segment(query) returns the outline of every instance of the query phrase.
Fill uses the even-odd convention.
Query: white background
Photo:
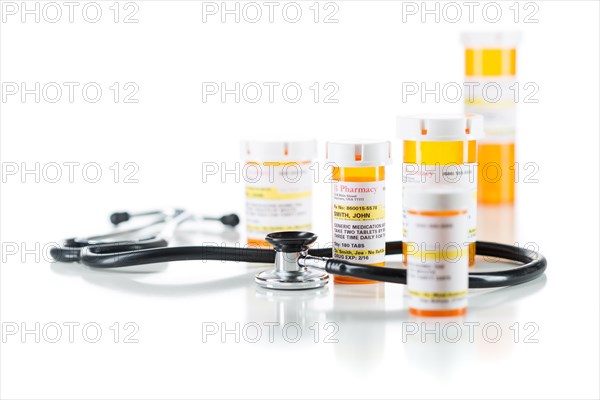
[[[57,344],[29,335],[4,336],[1,345],[1,397],[8,398],[374,397],[473,398],[489,397],[598,398],[598,317],[598,94],[599,4],[594,1],[537,1],[537,23],[522,22],[531,9],[520,3],[519,23],[514,23],[513,2],[499,2],[503,15],[498,23],[487,23],[478,7],[470,23],[463,2],[457,2],[464,14],[460,22],[420,20],[420,14],[403,17],[402,2],[335,1],[337,23],[323,23],[323,17],[334,9],[320,5],[319,23],[313,22],[312,2],[300,2],[303,13],[299,23],[285,22],[279,5],[270,24],[265,13],[258,23],[220,21],[219,15],[203,17],[202,1],[136,1],[133,6],[121,5],[117,24],[111,1],[99,2],[103,15],[96,24],[82,18],[83,1],[69,23],[67,7],[59,3],[64,15],[56,24],[4,13],[0,32],[0,80],[5,83],[80,83],[72,103],[66,91],[57,103],[17,95],[2,98],[0,119],[2,171],[17,165],[19,173],[3,177],[1,196],[1,316],[3,327],[71,322],[100,324],[104,336],[96,343],[88,343],[77,329],[73,344],[64,336]],[[47,262],[45,251],[27,252],[63,238],[110,229],[106,217],[114,210],[142,210],[173,204],[211,215],[243,211],[243,184],[214,175],[202,184],[202,163],[237,163],[239,138],[264,134],[319,138],[321,154],[326,139],[360,137],[394,138],[395,115],[419,112],[460,112],[462,103],[413,96],[403,102],[402,83],[463,82],[461,30],[518,30],[524,34],[518,55],[518,82],[538,84],[537,103],[518,103],[518,160],[538,164],[537,183],[519,183],[515,209],[481,210],[481,222],[493,227],[490,238],[537,246],[549,261],[546,279],[521,287],[471,295],[469,315],[455,323],[480,323],[473,342],[435,342],[434,335],[402,337],[410,323],[421,323],[407,315],[402,287],[394,285],[336,286],[314,293],[268,293],[255,289],[253,275],[260,267],[237,264],[186,262],[114,272],[94,271],[80,266]],[[202,326],[208,322],[235,327],[235,323],[296,322],[303,328],[301,341],[287,344],[279,330],[274,343],[236,343],[232,334],[222,343],[218,335],[202,340]],[[273,104],[265,96],[257,103],[214,96],[202,102],[203,82],[241,82],[297,82],[304,90],[299,102],[286,102],[276,90]],[[399,240],[401,222],[399,145],[394,141],[394,164],[388,171],[388,239]],[[225,232],[211,223],[178,236],[179,243],[244,242],[244,232]],[[315,229],[326,242],[329,235],[329,187],[319,183],[315,188]],[[22,175],[21,167],[34,168],[37,161],[41,168],[52,163],[79,162],[71,183],[66,168],[57,184],[32,174]],[[336,103],[314,102],[311,84],[337,84]],[[124,90],[115,104],[110,85],[137,84],[136,103],[123,103]],[[104,89],[96,104],[82,99],[81,86],[94,81]],[[492,322],[503,328],[500,340],[492,344],[481,332],[481,325]],[[103,174],[98,183],[87,182],[80,166],[97,162]],[[136,343],[123,343],[124,323],[137,323]],[[327,321],[338,325],[337,344],[324,342]],[[124,163],[135,163],[137,183],[124,183]],[[535,343],[526,343],[524,324],[536,324]],[[120,322],[121,334],[117,344],[109,327]],[[137,23],[122,22],[137,6]],[[320,323],[317,344],[310,326]],[[120,172],[116,184],[113,166],[118,161]],[[519,339],[509,328],[519,322]]]

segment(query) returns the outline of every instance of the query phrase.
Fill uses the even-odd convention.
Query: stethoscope
[[[170,209],[135,214],[125,213],[113,213],[110,220],[116,225],[136,217],[153,215],[157,218],[142,226],[91,237],[66,239],[62,246],[52,248],[50,253],[54,260],[62,262],[78,262],[93,268],[116,268],[164,262],[196,260],[215,260],[254,263],[274,263],[274,268],[258,273],[254,280],[259,286],[270,289],[295,290],[320,288],[328,284],[329,274],[340,275],[384,282],[406,284],[407,276],[406,269],[372,266],[352,263],[332,258],[332,248],[310,249],[317,239],[315,233],[300,231],[286,231],[269,233],[265,239],[274,249],[208,246],[186,246],[168,247],[168,241],[182,223],[195,220],[215,220],[229,226],[236,226],[239,222],[237,215],[231,214],[220,217],[197,216],[180,209]],[[469,273],[469,288],[492,288],[519,285],[533,280],[543,275],[547,265],[545,257],[539,253],[531,250],[505,244],[477,241],[476,247],[477,254],[521,263],[516,267],[497,271]],[[161,225],[160,233],[138,239],[116,239],[141,232]],[[402,241],[386,242],[386,255],[402,254]]]

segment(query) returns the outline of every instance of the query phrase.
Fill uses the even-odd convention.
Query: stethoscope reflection
[[[260,287],[248,288],[248,295],[246,321],[275,324],[275,333],[277,337],[286,337],[282,330],[296,324],[303,333],[303,345],[318,344],[324,349],[330,346],[340,364],[357,369],[366,370],[380,361],[384,353],[385,331],[382,327],[386,321],[406,317],[407,312],[403,310],[386,310],[385,283],[362,285],[345,285],[341,284],[308,291],[275,291]],[[359,346],[355,345],[362,341],[364,345]]]
[[[193,283],[177,284],[149,283],[147,278],[164,271],[166,265],[158,264],[134,267],[119,272],[95,270],[57,263],[52,266],[53,272],[79,276],[91,283],[112,290],[153,297],[160,296],[173,297],[198,296],[242,289],[246,291],[245,320],[258,323],[276,323],[274,335],[281,340],[286,324],[291,324],[290,337],[294,334],[294,326],[302,330],[302,340],[295,346],[311,346],[315,344],[331,346],[340,366],[363,372],[375,369],[384,357],[408,357],[410,363],[430,371],[444,373],[448,367],[457,365],[467,359],[498,358],[508,357],[514,344],[508,336],[497,342],[488,342],[478,335],[473,343],[463,340],[455,342],[443,336],[452,335],[450,324],[458,324],[463,330],[469,321],[478,321],[479,329],[488,322],[499,322],[506,335],[508,323],[515,320],[519,301],[540,291],[546,283],[546,277],[522,285],[495,289],[473,290],[469,298],[469,311],[465,318],[447,318],[436,320],[411,317],[406,310],[404,286],[391,284],[347,285],[340,284],[315,290],[295,291],[273,291],[254,285],[251,278],[255,273],[254,268],[239,270],[235,276]],[[442,339],[436,341],[435,335],[421,335],[423,329],[434,329],[437,321],[446,332],[442,332]],[[419,333],[407,335],[406,330],[419,326]]]
[[[312,290],[284,291],[275,291],[259,286],[254,287],[248,286],[247,291],[248,297],[246,305],[246,321],[269,326],[277,340],[271,343],[282,344],[307,345],[320,342],[323,331],[328,329],[326,315],[329,301],[328,297],[330,290],[327,286]]]
[[[406,312],[404,286],[389,284],[350,285],[336,284],[328,291],[313,293],[309,291],[285,292],[270,291],[259,287],[253,289],[249,288],[246,321],[276,321],[280,327],[290,324],[299,324],[305,332],[314,331],[317,321],[322,328],[326,322],[335,326],[335,333],[326,342],[322,334],[320,344],[333,347],[333,351],[341,367],[349,367],[356,371],[366,371],[376,368],[384,357],[407,356],[410,363],[436,373],[445,374],[448,369],[470,359],[481,360],[487,358],[499,359],[508,357],[514,345],[509,329],[516,320],[519,301],[543,289],[546,282],[546,277],[521,286],[493,289],[474,290],[469,297],[469,313],[464,317],[431,319],[412,317]],[[499,325],[503,331],[500,340],[495,339],[494,324]],[[461,339],[456,339],[457,329],[461,330]],[[471,338],[467,329],[474,330]],[[309,335],[308,344],[314,337]]]
[[[217,292],[240,288],[253,278],[255,271],[246,269],[232,276],[207,280],[203,273],[199,273],[201,281],[194,283],[170,284],[150,282],[152,276],[166,271],[170,263],[160,263],[139,265],[120,269],[113,269],[107,270],[95,269],[71,263],[51,262],[50,267],[53,272],[62,275],[77,276],[94,285],[117,291],[153,297],[159,296],[166,297],[201,296]],[[185,229],[181,228],[173,234],[173,240],[180,245],[184,245],[196,243],[199,235],[208,243],[235,242],[239,240],[239,233],[231,229],[213,230],[204,229],[199,230],[193,227]]]
[[[170,284],[149,282],[148,278],[155,274],[159,274],[167,269],[169,263],[162,263],[149,265],[129,267],[118,272],[112,271],[100,271],[71,264],[70,263],[51,263],[51,269],[54,273],[79,277],[91,284],[111,290],[145,296],[154,297],[179,297],[192,296],[197,297],[239,288],[246,285],[254,276],[255,272],[246,270],[236,275],[217,279],[206,280],[206,276],[201,276],[200,281],[195,283]]]

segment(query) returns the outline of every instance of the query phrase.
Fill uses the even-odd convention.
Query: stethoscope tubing
[[[65,262],[79,262],[91,268],[116,268],[147,264],[177,261],[206,260],[258,263],[275,263],[275,250],[234,247],[206,246],[187,246],[167,247],[167,241],[160,238],[151,238],[146,240],[84,245],[84,242],[73,242],[73,238],[65,241],[64,246],[51,249],[50,253],[55,260]],[[476,247],[478,255],[519,262],[523,265],[499,271],[469,273],[469,288],[491,288],[518,285],[535,279],[543,274],[547,265],[545,257],[539,253],[530,250],[509,245],[490,242],[478,241]],[[332,249],[328,248],[308,249],[308,255],[315,257],[326,257],[325,271],[329,273],[379,281],[406,284],[406,269],[379,267],[350,263],[332,259]],[[386,242],[386,255],[402,255],[402,241]]]

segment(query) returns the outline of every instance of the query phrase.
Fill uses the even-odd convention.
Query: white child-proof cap
[[[503,31],[474,31],[472,32],[463,32],[461,35],[461,39],[464,46],[469,49],[515,49],[521,40],[521,32]]]
[[[418,185],[413,186],[405,186],[403,190],[403,206],[406,210],[413,211],[460,211],[467,210],[473,199],[473,193],[471,189],[453,185],[428,186]]]
[[[284,140],[257,139],[255,140],[243,140],[241,143],[241,158],[247,161],[266,162],[293,162],[310,161],[316,158],[317,154],[317,143],[315,139],[295,140],[296,139]]]
[[[483,136],[483,116],[476,114],[465,114],[447,115],[442,114],[438,115],[427,115],[401,116],[397,117],[397,137],[405,140],[426,141],[450,141],[475,140]]]
[[[355,167],[382,166],[391,164],[391,143],[388,141],[381,141],[365,139],[363,140],[331,141],[326,143],[326,157],[327,161],[335,164],[340,167]]]

